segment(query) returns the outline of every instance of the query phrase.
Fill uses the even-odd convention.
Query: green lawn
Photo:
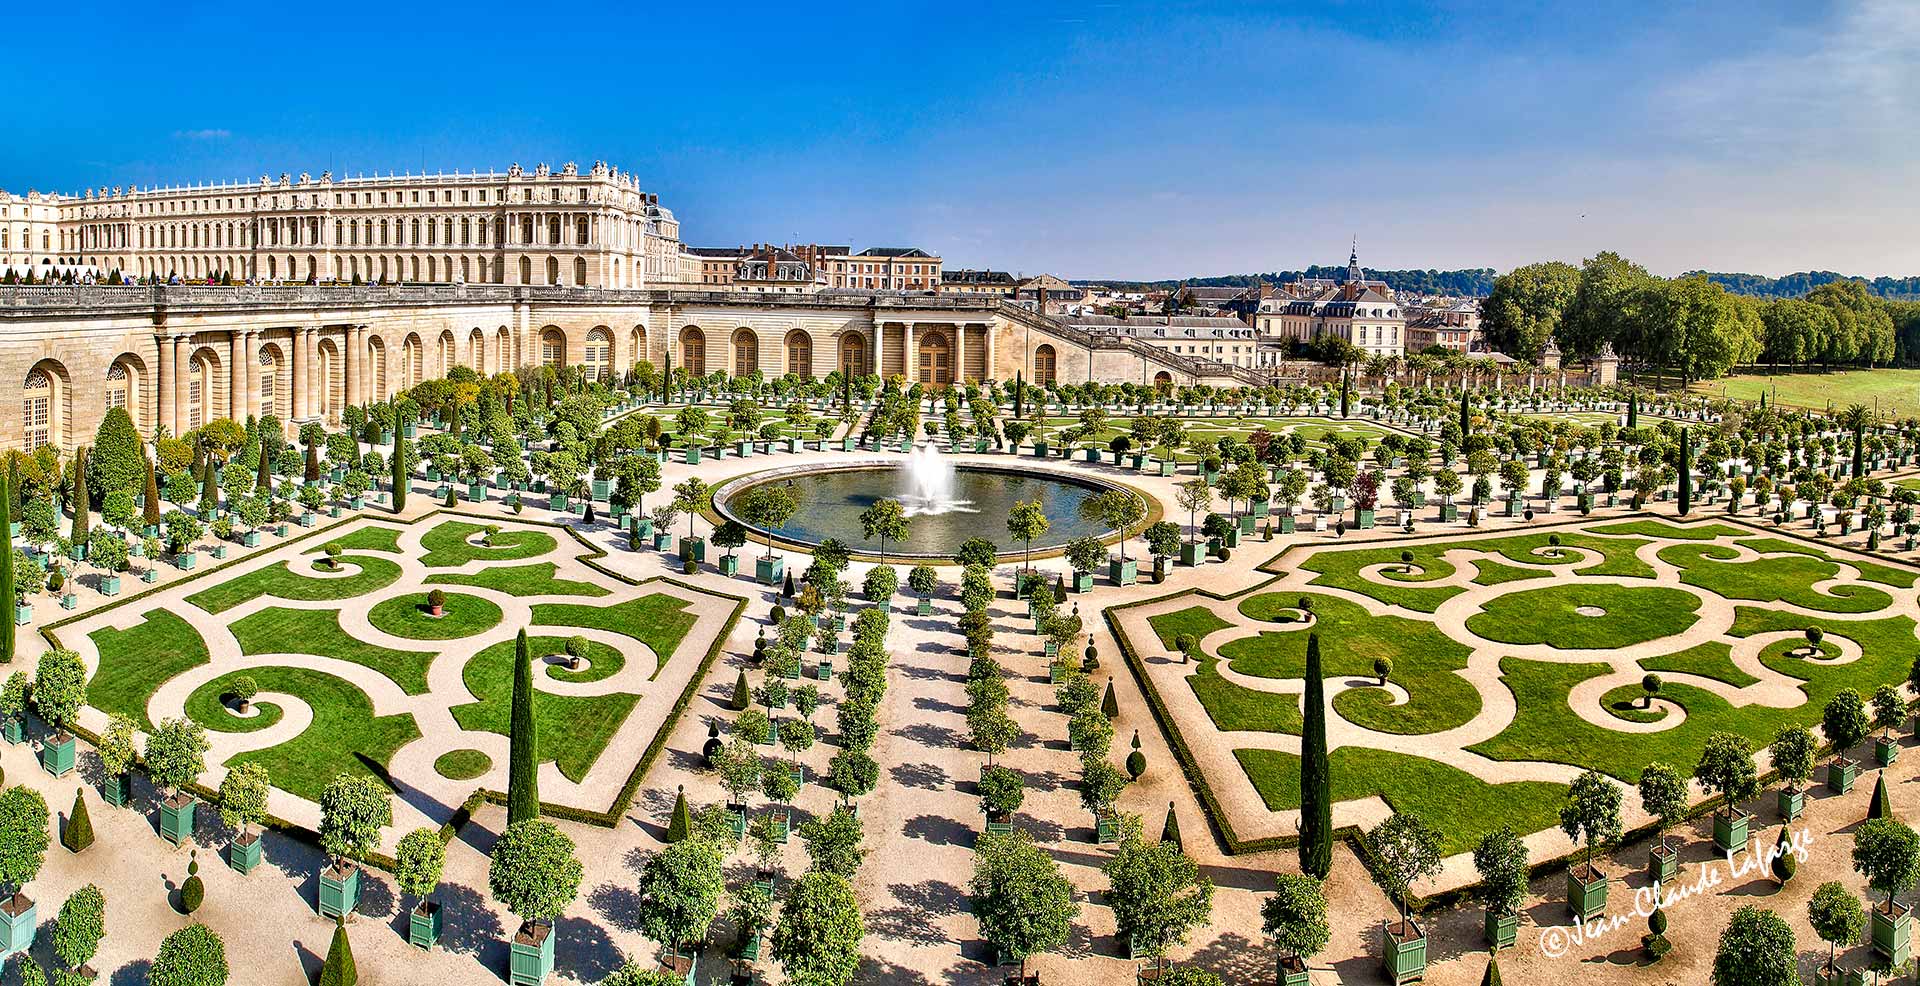
[[[1310,628],[1319,636],[1325,676],[1371,679],[1374,658],[1385,656],[1393,662],[1391,679],[1409,692],[1405,704],[1392,705],[1390,692],[1375,687],[1344,690],[1334,700],[1334,711],[1357,725],[1387,733],[1415,734],[1441,731],[1469,722],[1482,706],[1477,692],[1455,672],[1466,667],[1469,648],[1446,637],[1428,622],[1396,617],[1372,617],[1356,604],[1332,596],[1310,595],[1316,619]],[[1254,637],[1237,639],[1219,648],[1218,656],[1242,674],[1278,679],[1301,678],[1305,672],[1306,624],[1294,629],[1267,630]],[[1298,596],[1264,592],[1241,601],[1240,613],[1258,621],[1271,620],[1280,610],[1297,605]],[[1293,702],[1292,698],[1267,697],[1269,701]]]
[[[1487,601],[1480,612],[1466,619],[1466,629],[1487,640],[1520,645],[1545,645],[1559,649],[1619,648],[1681,633],[1696,622],[1700,599],[1687,591],[1659,586],[1625,586],[1577,581],[1512,592]],[[1582,608],[1603,610],[1596,615],[1581,615]]]
[[[1829,405],[1840,408],[1857,403],[1902,417],[1920,414],[1920,370],[1891,368],[1866,370],[1740,375],[1696,383],[1692,389],[1696,392],[1754,401],[1764,392],[1770,405],[1776,403],[1822,410]]]
[[[1764,602],[1777,601],[1820,611],[1851,614],[1876,612],[1892,605],[1892,598],[1881,590],[1858,584],[1843,584],[1832,587],[1832,596],[1812,591],[1813,584],[1838,575],[1838,565],[1803,553],[1734,562],[1732,549],[1717,545],[1675,545],[1660,550],[1659,558],[1682,569],[1681,580],[1729,598]]]
[[[657,666],[650,679],[657,676],[671,658],[686,635],[696,623],[696,618],[685,611],[688,601],[663,593],[653,593],[609,606],[554,603],[535,604],[532,608],[532,620],[535,625],[593,627],[621,634],[646,644],[657,656]]]
[[[367,667],[388,677],[408,695],[426,693],[428,669],[437,655],[431,652],[397,650],[365,642],[349,635],[339,626],[337,611],[267,607],[229,626],[245,655],[291,653],[310,654],[338,659]]]
[[[1721,681],[1736,687],[1745,687],[1757,683],[1759,679],[1739,669],[1730,659],[1731,646],[1721,641],[1710,641],[1681,652],[1642,659],[1638,664],[1647,671],[1686,673]]]
[[[1589,724],[1570,709],[1566,696],[1578,683],[1609,670],[1605,664],[1565,664],[1508,658],[1502,662],[1503,679],[1516,698],[1516,719],[1501,733],[1471,749],[1496,759],[1552,761],[1599,769],[1632,784],[1648,761],[1659,760],[1689,775],[1708,736],[1721,729],[1741,734],[1757,748],[1770,743],[1774,734],[1783,724],[1817,724],[1827,700],[1842,687],[1853,687],[1865,697],[1881,683],[1904,681],[1913,656],[1915,622],[1908,616],[1823,624],[1829,638],[1842,635],[1862,645],[1863,657],[1847,664],[1822,667],[1788,655],[1785,647],[1769,647],[1760,658],[1766,666],[1802,681],[1807,702],[1789,709],[1748,706],[1737,709],[1708,691],[1669,681],[1661,695],[1686,709],[1687,719],[1674,728],[1648,734],[1629,734]],[[1736,637],[1771,631],[1797,631],[1820,621],[1796,614],[1741,607],[1732,630]]]
[[[390,560],[364,555],[342,556],[341,562],[351,562],[360,568],[355,574],[334,578],[313,578],[294,572],[286,561],[225,581],[187,597],[187,601],[210,613],[218,614],[263,595],[297,601],[324,601],[351,598],[381,589],[397,581],[401,574],[400,565]],[[317,567],[326,563],[319,558],[303,558],[300,563]]]
[[[186,703],[187,715],[210,730],[224,732],[252,732],[278,721],[283,712],[270,702],[255,702],[259,714],[248,719],[235,716],[219,701],[239,673],[253,677],[262,690],[299,696],[313,711],[313,722],[301,735],[275,746],[238,755],[225,763],[229,768],[243,762],[259,763],[267,769],[273,785],[297,796],[316,801],[328,783],[341,774],[381,776],[396,750],[420,736],[411,714],[375,717],[368,697],[347,681],[312,669],[274,666],[248,669],[215,678],[194,691]]]
[[[1181,634],[1192,634],[1196,640],[1203,640],[1207,635],[1235,625],[1220,618],[1205,606],[1194,606],[1186,609],[1162,614],[1149,618],[1149,623],[1164,648],[1177,651],[1176,642]]]
[[[1436,761],[1369,748],[1339,747],[1329,755],[1333,797],[1336,802],[1380,796],[1396,811],[1419,815],[1440,834],[1445,856],[1471,850],[1485,834],[1506,825],[1523,834],[1556,826],[1567,786],[1548,782],[1487,783],[1470,774]],[[1243,749],[1234,753],[1271,811],[1284,811],[1299,808],[1300,757],[1280,751]]]
[[[430,584],[457,584],[491,589],[522,597],[545,595],[574,595],[596,597],[608,595],[608,590],[588,582],[556,579],[557,564],[553,562],[541,562],[520,566],[499,566],[487,568],[472,574],[443,573],[430,576],[424,581]]]
[[[1531,565],[1571,565],[1586,558],[1573,552],[1550,555],[1552,531],[1473,541],[1438,540],[1382,547],[1314,552],[1301,566],[1318,574],[1312,584],[1346,589],[1417,612],[1430,613],[1463,589],[1451,586],[1429,586],[1421,584],[1444,579],[1454,574],[1454,566],[1442,557],[1446,552],[1461,549]],[[1655,572],[1633,554],[1646,540],[1640,539],[1594,537],[1574,531],[1560,531],[1561,546],[1590,549],[1603,555],[1600,561],[1575,570],[1578,574],[1652,578]],[[1525,577],[1521,569],[1490,561],[1476,563],[1476,584],[1492,585]],[[1376,564],[1390,566],[1379,571],[1380,581],[1361,577],[1360,571]],[[1401,572],[1403,550],[1413,555],[1412,572]]]
[[[338,543],[344,552],[367,550],[399,554],[398,538],[401,532],[399,528],[380,525],[373,525],[360,528],[343,536],[326,540],[316,546],[306,549],[308,553],[323,552],[328,545]]]
[[[499,624],[504,616],[500,607],[489,600],[462,593],[446,593],[442,616],[431,616],[424,594],[412,594],[386,599],[373,606],[368,613],[368,621],[375,628],[395,636],[419,640],[445,640],[463,638],[483,632]]]
[[[557,540],[550,534],[532,530],[504,529],[494,536],[492,547],[482,547],[469,543],[466,539],[485,530],[485,525],[456,521],[447,521],[438,525],[422,537],[422,548],[427,552],[420,560],[424,567],[458,567],[472,561],[507,561],[534,558],[557,549]]]
[[[554,761],[565,776],[576,782],[585,776],[639,699],[638,694],[622,693],[583,697],[536,692],[534,707],[540,759]],[[476,654],[462,672],[466,687],[478,701],[450,709],[460,728],[508,735],[511,702],[514,641],[503,641]],[[566,639],[561,637],[530,637],[530,651],[538,662],[540,655],[564,651]],[[604,657],[598,648],[590,654],[596,674]],[[563,676],[556,667],[547,670],[555,679]],[[619,667],[610,663],[609,675]]]
[[[1855,568],[1863,580],[1901,588],[1911,588],[1920,577],[1920,572],[1898,568],[1863,559],[1839,559],[1813,546],[1785,538],[1757,537],[1740,540],[1736,543],[1762,553],[1788,552],[1802,554],[1829,561],[1835,561]]]
[[[471,780],[481,776],[491,769],[492,762],[489,756],[482,751],[470,749],[451,750],[437,758],[434,765],[436,772],[451,780]]]
[[[1603,525],[1592,528],[1593,533],[1615,535],[1636,535],[1659,539],[1692,540],[1710,540],[1721,537],[1737,537],[1751,534],[1748,530],[1717,523],[1706,524],[1695,527],[1682,527],[1659,520],[1642,519]]]
[[[182,618],[164,609],[153,609],[144,614],[144,622],[125,630],[102,628],[89,635],[99,653],[99,667],[87,686],[88,703],[108,714],[121,714],[130,718],[145,732],[155,728],[147,713],[147,702],[164,682],[210,660],[208,648],[198,632]]]

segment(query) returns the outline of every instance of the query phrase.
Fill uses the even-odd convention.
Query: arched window
[[[1034,350],[1034,381],[1036,385],[1045,386],[1054,382],[1056,378],[1056,354],[1052,346],[1048,344],[1042,344]]]
[[[813,354],[811,337],[805,332],[797,329],[790,332],[786,337],[787,373],[805,379],[811,379],[813,375],[812,364]]]
[[[862,376],[867,374],[867,343],[864,337],[856,333],[845,333],[840,338],[840,351],[839,368],[844,374],[852,376]]]
[[[577,286],[584,286],[587,282],[587,261],[583,258],[576,258],[574,262],[574,278],[573,283]]]
[[[55,421],[54,414],[54,389],[51,375],[40,369],[35,369],[28,374],[24,384],[22,415],[25,447],[28,453],[53,443]]]
[[[679,341],[679,366],[690,376],[704,376],[706,372],[705,361],[705,334],[698,326],[688,325],[681,331]]]
[[[132,376],[124,361],[116,361],[108,370],[106,381],[106,409],[120,408],[127,411],[138,423],[132,402],[133,398]]]
[[[278,384],[278,348],[271,346],[264,346],[259,350],[258,363],[260,370],[260,405],[262,412],[280,416],[283,420],[288,416],[279,403],[280,394]]]
[[[565,366],[566,356],[566,343],[564,334],[556,328],[550,327],[541,332],[541,360],[543,365],[557,367]]]
[[[583,356],[587,377],[592,380],[604,380],[609,378],[613,370],[611,353],[612,339],[611,333],[605,327],[596,327],[588,335]]]
[[[744,377],[758,371],[757,337],[751,329],[742,326],[732,335],[732,344],[734,352],[733,375],[737,377]]]
[[[546,261],[546,283],[556,285],[560,283],[559,263],[557,258],[549,257]]]
[[[532,268],[530,258],[524,257],[519,258],[519,282],[522,284],[532,284]]]

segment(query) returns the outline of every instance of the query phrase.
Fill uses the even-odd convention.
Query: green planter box
[[[182,570],[192,570],[196,568],[198,555],[197,551],[187,551],[176,555],[176,566]]]
[[[642,539],[647,539],[653,537],[653,519],[642,515],[636,515],[632,518],[630,529],[636,536]]]
[[[1567,869],[1566,884],[1569,911],[1575,917],[1589,922],[1604,913],[1607,898],[1608,878],[1596,869],[1583,874],[1581,865]]]
[[[1138,568],[1137,560],[1112,558],[1109,561],[1109,578],[1116,584],[1122,586],[1131,586],[1137,582]]]
[[[360,871],[359,866],[349,863],[342,869],[330,865],[320,872],[317,896],[317,910],[321,917],[338,918],[352,912],[356,906],[360,895]]]
[[[594,479],[591,484],[592,497],[596,501],[605,502],[609,497],[611,485],[609,480],[601,479]]]
[[[183,792],[160,802],[159,810],[159,827],[162,838],[176,846],[192,838],[195,826],[195,813],[198,802],[190,795]]]
[[[1072,585],[1073,592],[1084,593],[1092,591],[1094,583],[1094,575],[1090,572],[1073,572]]]
[[[249,833],[247,837],[234,839],[227,847],[227,862],[232,869],[242,874],[248,874],[261,863],[263,840],[259,833]]]
[[[1237,530],[1242,534],[1251,534],[1256,531],[1258,524],[1258,518],[1251,514],[1241,514],[1236,519]]]
[[[1408,922],[1406,930],[1411,934],[1396,934],[1393,923],[1383,925],[1383,969],[1389,981],[1397,986],[1424,978],[1426,960],[1427,940],[1422,930],[1416,923]]]
[[[101,793],[105,802],[116,807],[126,807],[131,800],[132,794],[132,780],[130,774],[120,774],[105,778]]]
[[[1371,509],[1355,508],[1355,527],[1362,530],[1371,529],[1375,526],[1375,511]]]
[[[1856,762],[1846,758],[1838,758],[1828,763],[1827,774],[1827,786],[1833,793],[1843,795],[1851,791],[1857,777],[1859,766]]]
[[[27,951],[35,940],[37,925],[37,912],[35,902],[21,894],[17,893],[0,907],[0,959]]]
[[[1104,844],[1118,840],[1120,832],[1120,825],[1118,816],[1110,812],[1097,817],[1095,823],[1095,844]]]
[[[1673,848],[1656,843],[1649,851],[1648,875],[1651,880],[1662,882],[1671,881],[1678,873],[1678,854]]]
[[[1485,915],[1484,924],[1485,940],[1489,947],[1496,949],[1513,947],[1517,938],[1518,914],[1499,916],[1489,912]]]
[[[509,968],[509,986],[536,986],[544,982],[553,969],[555,937],[551,925],[543,922],[525,922],[510,943]]]
[[[701,449],[697,446],[689,446],[684,451],[684,457],[686,464],[693,465],[698,465],[701,461]]]
[[[1308,986],[1310,980],[1307,965],[1298,956],[1283,956],[1277,962],[1276,980],[1279,986]]]
[[[121,578],[116,575],[102,577],[100,584],[100,591],[103,596],[110,597],[117,596],[121,591]]]
[[[688,537],[682,539],[680,547],[680,557],[682,561],[691,560],[702,564],[705,560],[706,541],[701,537]]]
[[[443,915],[440,905],[431,901],[425,901],[409,913],[409,944],[417,948],[430,949],[436,945],[442,933]]]
[[[151,566],[141,573],[141,581],[148,584],[157,583],[159,575],[157,568]]]
[[[488,487],[484,484],[478,483],[473,483],[468,485],[468,500],[475,503],[484,502],[487,497],[487,491]]]
[[[728,576],[733,576],[737,574],[738,570],[738,560],[737,556],[731,555],[726,555],[718,559],[718,567],[722,574]]]
[[[932,605],[930,599],[926,597],[922,597],[918,599],[916,606],[916,615],[921,616],[928,616],[932,615]]]
[[[1176,473],[1177,463],[1171,459],[1167,459],[1159,461],[1158,468],[1158,474],[1162,477],[1173,477]]]
[[[850,452],[855,450],[856,439],[848,435],[848,437],[843,437],[840,441],[840,450],[844,452]]]
[[[42,768],[55,777],[61,777],[72,771],[75,765],[77,743],[75,737],[69,733],[62,732],[48,739],[41,747],[39,758]]]
[[[1805,802],[1805,791],[1783,788],[1777,792],[1777,806],[1784,822],[1790,822],[1798,820],[1804,812]]]
[[[1032,446],[1034,456],[1043,459],[1047,457],[1049,447],[1047,442],[1035,442]]]
[[[229,549],[227,545],[223,544],[216,544],[210,549],[210,553],[215,560],[223,560],[227,557]]]
[[[77,594],[71,591],[66,591],[59,598],[59,605],[64,609],[69,610],[73,610],[77,608],[78,602]]]
[[[1183,542],[1180,547],[1179,563],[1184,566],[1197,566],[1201,561],[1203,546],[1197,542]]]
[[[1751,814],[1744,812],[1737,812],[1730,815],[1724,812],[1715,812],[1714,817],[1714,840],[1716,847],[1724,854],[1733,852],[1745,847],[1748,843]]]
[[[249,548],[258,547],[262,542],[262,536],[256,531],[249,531],[241,535],[241,542],[243,546]]]
[[[1453,522],[1458,520],[1459,513],[1457,505],[1447,503],[1442,505],[1440,509],[1440,518],[1442,522]]]
[[[757,558],[755,564],[755,577],[758,582],[769,586],[779,584],[784,579],[784,559],[779,556]]]
[[[1873,952],[1887,960],[1891,965],[1898,966],[1904,964],[1911,955],[1911,942],[1913,921],[1910,907],[1895,902],[1891,914],[1887,911],[1884,904],[1877,904],[1869,909],[1870,923],[1870,940]]]
[[[1900,747],[1897,738],[1889,736],[1874,737],[1873,746],[1876,761],[1880,767],[1888,767],[1893,765],[1898,757]]]
[[[655,550],[665,552],[672,549],[674,542],[673,536],[669,533],[663,531],[657,532],[653,535],[653,546]]]
[[[570,498],[564,495],[556,494],[549,497],[549,509],[555,512],[570,512],[571,507]]]

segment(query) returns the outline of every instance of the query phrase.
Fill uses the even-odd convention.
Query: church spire
[[[1357,236],[1353,241],[1345,279],[1346,283],[1358,284],[1363,280],[1360,267],[1357,258]]]

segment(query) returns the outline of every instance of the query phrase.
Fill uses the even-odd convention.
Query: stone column
[[[872,342],[871,372],[875,375],[884,376],[884,322],[876,318],[873,325]]]
[[[189,338],[183,335],[175,335],[172,340],[174,352],[174,401],[176,429],[176,437],[182,431],[186,430],[190,417],[188,404],[189,384],[188,362],[189,358]]]
[[[914,350],[914,332],[915,322],[906,320],[903,324],[903,374],[909,386],[917,380],[917,363]]]
[[[235,422],[244,424],[247,412],[246,395],[247,370],[243,345],[243,330],[234,330],[229,333],[229,415]]]
[[[319,330],[316,326],[303,329],[302,347],[306,355],[306,374],[301,383],[303,417],[309,419],[319,415],[322,402],[319,398],[318,389],[323,378],[319,368],[318,350]]]
[[[953,385],[960,386],[964,385],[966,378],[966,339],[967,327],[965,323],[954,323],[954,367],[952,375]]]
[[[357,325],[347,325],[345,331],[345,340],[343,346],[343,386],[345,393],[345,404],[351,406],[360,404],[362,400],[359,374],[361,361],[360,357],[361,333],[364,327]]]
[[[248,329],[244,331],[243,348],[243,358],[246,366],[245,399],[247,407],[257,409],[256,413],[262,416],[274,410],[260,406],[260,365],[259,361],[258,334],[255,330]]]
[[[290,416],[297,421],[304,416],[303,409],[306,395],[305,390],[307,353],[303,342],[305,330],[297,328],[291,332],[289,339],[289,354],[290,364],[289,385],[290,389],[288,406]]]
[[[984,370],[985,378],[990,379],[997,379],[996,356],[996,333],[994,323],[990,322],[985,325],[985,344],[986,362]]]
[[[170,434],[178,435],[175,399],[177,392],[176,382],[171,375],[173,364],[173,347],[168,337],[156,337],[157,369],[154,379],[155,407],[154,413],[158,424],[165,427]]]

